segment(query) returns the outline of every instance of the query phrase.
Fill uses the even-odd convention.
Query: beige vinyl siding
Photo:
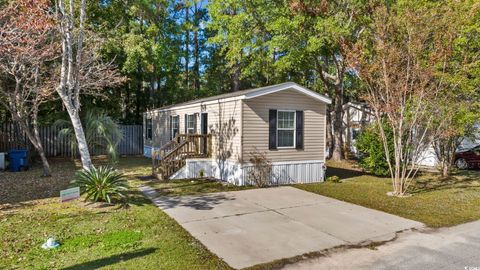
[[[247,163],[249,159],[249,153],[256,149],[260,152],[266,152],[268,157],[272,162],[291,161],[314,160],[324,160],[325,144],[325,122],[326,104],[322,102],[292,90],[286,90],[243,101],[243,157]],[[304,111],[304,149],[285,149],[269,150],[269,109],[284,110],[300,110]]]
[[[153,133],[153,140],[148,140],[144,137],[146,146],[160,147],[169,142],[170,138],[169,120],[170,116],[179,116],[179,134],[185,134],[185,115],[197,113],[196,124],[196,133],[201,134],[201,113],[208,112],[208,130],[209,134],[213,134],[212,143],[213,158],[217,158],[217,156],[222,156],[228,159],[237,161],[241,155],[241,108],[242,100],[232,100],[234,101],[221,102],[205,105],[200,103],[178,108],[173,107],[165,111],[155,110],[144,114],[148,117],[152,117]],[[224,141],[220,144],[218,138],[220,134]]]

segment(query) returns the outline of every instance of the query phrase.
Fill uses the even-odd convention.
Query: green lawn
[[[405,198],[388,197],[386,193],[392,190],[391,181],[387,178],[382,178],[363,174],[349,164],[330,163],[327,170],[329,176],[336,175],[342,179],[343,183],[322,183],[295,185],[295,187],[308,191],[382,211],[422,222],[429,226],[434,227],[450,226],[480,219],[480,173],[476,171],[467,171],[459,173],[447,179],[439,179],[435,174],[425,174],[418,177],[412,190],[413,196]]]
[[[0,203],[0,269],[94,269],[100,267],[107,269],[229,269],[228,266],[187,233],[183,228],[147,200],[134,187],[143,184],[137,177],[148,175],[150,171],[149,160],[142,158],[121,159],[119,169],[124,170],[133,186],[131,205],[127,209],[97,204],[87,204],[80,200],[64,203],[58,203],[58,192],[53,193],[44,191],[42,181],[53,181],[64,188],[73,175],[74,165],[70,162],[52,162],[53,179],[35,177],[40,174],[40,168],[35,168],[31,171],[19,173],[0,173],[0,186],[14,178],[18,184],[25,182],[31,191],[11,196],[12,204]],[[48,236],[56,236],[63,244],[58,249],[46,251],[40,247]],[[63,181],[57,179],[59,176]]]
[[[195,195],[205,193],[209,193],[231,191],[235,191],[256,188],[252,186],[237,186],[232,184],[224,183],[218,181],[207,179],[191,179],[189,180],[171,180],[167,182],[159,181],[152,181],[149,185],[157,191],[160,195],[167,196]]]
[[[89,204],[79,200],[66,203],[58,203],[58,191],[67,187],[73,176],[75,166],[72,162],[58,161],[52,163],[53,178],[40,178],[40,168],[36,167],[32,170],[15,174],[0,172],[0,219],[0,269],[92,269],[102,267],[108,269],[229,269],[226,264],[210,252],[173,220],[143,197],[136,187],[148,184],[164,195],[171,196],[246,189],[251,187],[237,187],[203,179],[163,182],[149,180],[150,162],[143,158],[122,159],[118,166],[127,176],[132,187],[130,207],[126,209],[98,204]],[[448,179],[440,180],[429,173],[418,178],[413,191],[413,196],[408,198],[393,198],[386,195],[391,189],[390,180],[363,174],[352,164],[330,164],[328,174],[340,176],[344,183],[326,183],[295,185],[295,187],[423,222],[432,227],[448,226],[480,219],[480,173],[473,171],[464,172]],[[59,249],[46,251],[39,248],[48,236],[55,236],[63,243]]]

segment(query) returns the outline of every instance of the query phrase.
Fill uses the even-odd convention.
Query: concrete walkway
[[[284,258],[288,258],[311,252],[319,251],[339,246],[363,244],[375,241],[384,241],[394,238],[396,232],[414,228],[421,228],[423,224],[378,211],[347,203],[290,187],[273,188],[206,194],[198,196],[168,197],[159,197],[151,188],[143,188],[144,193],[152,199],[156,205],[172,217],[210,250],[234,268],[243,268]]]
[[[396,240],[380,246],[375,250],[365,248],[359,249],[338,250],[334,253],[323,257],[302,261],[292,265],[288,265],[283,269],[316,269],[328,269],[332,270],[357,269],[375,269],[379,270],[386,269],[424,270],[451,269],[480,269],[480,221],[464,224],[453,227],[436,230],[411,232],[400,234]]]

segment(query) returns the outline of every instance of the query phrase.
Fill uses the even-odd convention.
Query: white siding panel
[[[234,100],[236,101],[220,102],[215,104],[203,105],[200,102],[198,105],[180,109],[172,108],[166,111],[153,111],[145,114],[148,117],[152,117],[153,131],[153,136],[152,140],[145,140],[145,145],[152,147],[159,148],[170,141],[169,120],[170,116],[179,116],[179,133],[185,134],[185,115],[197,113],[196,126],[197,133],[201,133],[201,118],[200,114],[204,112],[208,113],[208,130],[209,134],[213,134],[212,143],[212,157],[215,159],[222,157],[231,160],[238,161],[241,156],[241,108],[242,100]]]

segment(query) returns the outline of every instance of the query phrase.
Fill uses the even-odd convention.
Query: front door
[[[202,113],[201,116],[201,134],[203,135],[207,135],[208,133],[208,113]],[[203,154],[205,154],[206,156],[208,149],[208,140],[206,136],[202,141],[202,148]]]
[[[202,113],[201,116],[201,134],[205,135],[208,134],[208,113]]]

